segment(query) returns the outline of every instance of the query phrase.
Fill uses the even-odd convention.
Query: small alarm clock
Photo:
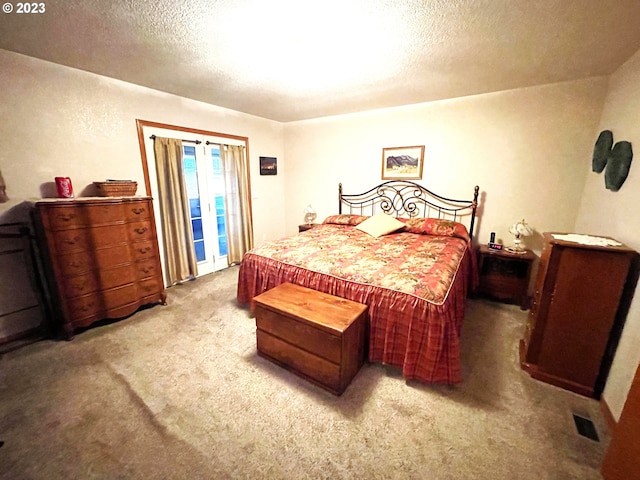
[[[502,244],[498,243],[495,242],[495,232],[491,232],[490,237],[490,241],[488,244],[488,248],[494,250],[502,250],[503,246]]]

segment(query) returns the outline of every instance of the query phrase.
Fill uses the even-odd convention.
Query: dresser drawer
[[[58,230],[72,227],[85,226],[87,225],[87,220],[84,212],[76,207],[55,207],[48,210],[43,219],[48,228],[52,230]]]
[[[51,208],[47,216],[50,230],[59,230],[76,227],[94,226],[104,224],[108,224],[121,222],[124,223],[126,216],[123,204],[104,204],[102,205],[85,205],[81,207],[73,206],[58,206]]]
[[[135,281],[135,273],[133,265],[129,264],[112,268],[103,268],[97,271],[97,276],[101,290],[108,289],[130,283]]]
[[[102,295],[104,299],[104,306],[106,310],[112,309],[134,302],[138,299],[137,292],[135,284],[128,284],[122,286],[102,291]]]
[[[127,222],[139,221],[144,220],[150,219],[150,210],[147,202],[137,202],[129,204],[125,207],[125,217]]]
[[[114,268],[107,268],[93,271],[87,274],[71,277],[65,277],[64,281],[66,296],[70,298],[97,291],[108,289],[133,282],[135,278],[134,270],[132,265],[125,265]]]
[[[87,272],[97,267],[101,268],[114,266],[131,262],[131,255],[129,245],[116,245],[92,251],[84,251],[66,254],[57,256],[57,262],[62,275],[66,276],[75,275]]]
[[[68,306],[70,321],[74,321],[78,319],[95,315],[101,311],[101,300],[97,293],[86,295],[72,299],[68,301]]]
[[[153,232],[150,221],[140,221],[138,222],[134,222],[127,224],[128,235],[130,240],[135,242],[140,240],[144,240],[153,238]]]
[[[61,275],[68,276],[81,274],[89,271],[93,268],[95,264],[93,255],[89,252],[84,251],[80,252],[60,255],[56,256],[56,261],[60,270]]]
[[[97,248],[104,247],[120,243],[127,243],[128,240],[127,235],[127,228],[125,223],[106,226],[100,226],[92,228],[91,239],[93,248]]]
[[[157,277],[139,281],[137,284],[137,289],[139,297],[144,297],[157,294],[161,292],[163,288],[163,285]]]
[[[87,274],[69,277],[65,277],[63,281],[63,295],[67,298],[79,297],[79,296],[94,292],[99,289],[99,283],[95,273],[89,273]]]
[[[147,241],[142,241],[131,244],[131,248],[132,254],[134,260],[140,260],[157,257],[157,254],[155,246],[155,242],[149,240]]]
[[[255,310],[256,322],[257,328],[271,335],[279,338],[302,349],[324,358],[329,361],[339,364],[341,362],[342,348],[341,336],[332,335],[288,317],[281,313],[276,313],[257,304]]]
[[[82,209],[86,211],[87,225],[98,226],[98,225],[118,223],[124,223],[126,217],[125,212],[124,205],[120,204],[105,204],[101,205],[87,205]]]
[[[64,254],[69,252],[89,250],[92,248],[91,235],[91,231],[83,228],[76,228],[55,232],[54,237],[55,249],[58,254]]]
[[[94,250],[98,248],[112,245],[118,243],[127,243],[127,230],[125,224],[89,228],[78,228],[58,231],[54,233],[57,253],[62,254],[69,252],[84,250]]]
[[[321,358],[265,332],[258,329],[256,337],[258,352],[283,367],[292,369],[296,373],[318,383],[332,391],[338,392],[344,389],[341,385],[341,366]]]
[[[154,276],[160,273],[159,270],[156,259],[154,258],[147,258],[149,259],[136,261],[134,265],[134,270],[137,278],[141,279]]]

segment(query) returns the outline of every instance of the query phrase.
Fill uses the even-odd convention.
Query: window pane
[[[196,219],[192,220],[192,226],[194,238],[194,240],[201,240],[204,238],[203,236],[202,221],[201,219]]]
[[[183,158],[183,169],[185,176],[185,180],[188,198],[195,198],[199,197],[199,192],[197,180],[197,170],[195,157],[190,157],[185,155]]]
[[[227,239],[226,235],[222,236],[219,236],[218,241],[219,247],[219,251],[221,256],[224,256],[228,254]]]
[[[225,207],[224,196],[216,196],[215,199],[215,205],[216,215],[224,215],[225,213]]]
[[[220,156],[220,152],[219,147],[215,146],[213,146],[211,150],[212,163],[213,167],[213,171],[214,175],[222,175],[222,168]]]
[[[217,216],[217,227],[218,235],[225,235],[226,233],[226,220],[224,216]]]
[[[194,242],[194,244],[196,256],[197,261],[200,262],[205,260],[205,255],[204,242],[201,240],[199,240]]]
[[[212,186],[213,191],[217,194],[225,192],[224,180],[219,147],[214,147],[211,151],[211,158],[213,171]]]
[[[189,199],[190,207],[190,213],[192,218],[200,218],[201,216],[200,199],[198,198],[191,198]]]

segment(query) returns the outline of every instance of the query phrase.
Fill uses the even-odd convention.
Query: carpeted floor
[[[531,379],[518,365],[518,345],[527,315],[516,307],[482,300],[469,300],[463,333],[463,383],[454,387],[406,382],[395,369],[367,363],[341,397],[336,397],[257,356],[255,346],[255,320],[235,303],[237,272],[235,267],[168,290],[168,305],[144,309],[128,319],[84,331],[71,341],[42,341],[4,353],[0,359],[0,472],[1,479],[305,479],[563,479],[600,479],[599,466],[609,439],[597,402]],[[600,436],[600,443],[579,435],[574,427],[573,412],[592,419]]]

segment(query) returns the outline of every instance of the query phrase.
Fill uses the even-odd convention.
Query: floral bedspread
[[[435,304],[443,304],[468,244],[463,239],[443,236],[421,235],[406,232],[396,233],[375,238],[350,226],[321,225],[300,234],[256,248],[251,253],[362,284],[379,286],[417,296]]]
[[[369,362],[380,362],[401,368],[404,377],[431,383],[456,383],[461,381],[459,339],[469,283],[475,278],[475,263],[469,239],[453,235],[435,235],[412,229],[410,225],[398,232],[375,238],[349,225],[327,223],[293,236],[266,244],[245,253],[239,272],[237,299],[241,303],[249,303],[253,297],[284,282],[294,283],[368,305],[370,326],[369,345]]]

